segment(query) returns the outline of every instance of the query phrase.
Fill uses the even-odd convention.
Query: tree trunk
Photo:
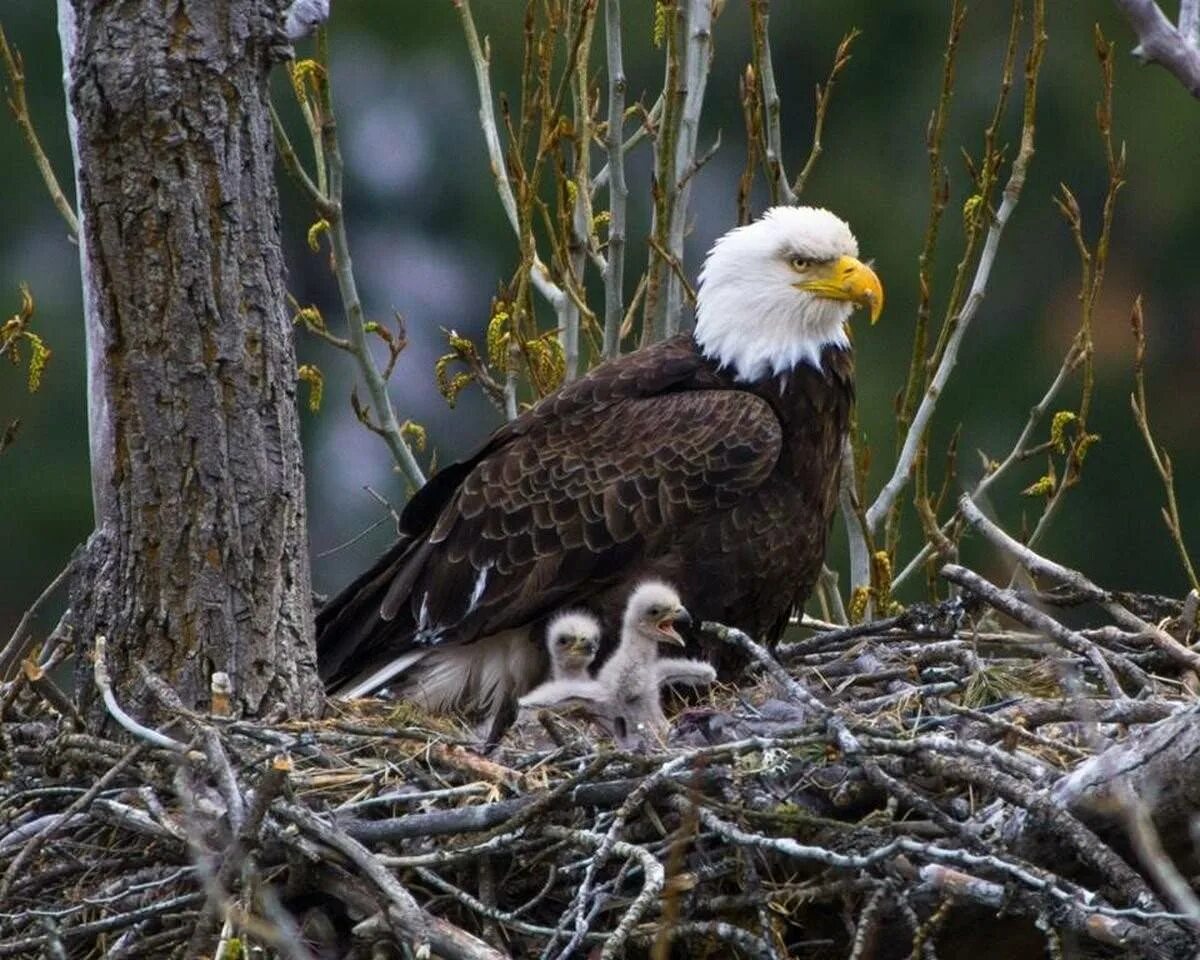
[[[286,311],[266,76],[282,50],[280,0],[129,0],[59,0],[78,184],[89,369],[89,420],[96,527],[72,595],[80,700],[97,710],[89,657],[97,633],[107,636],[108,662],[120,700],[137,715],[153,718],[155,706],[137,675],[141,664],[169,681],[187,706],[207,706],[212,672],[229,673],[237,712],[255,715],[281,707],[291,715],[312,714],[321,702],[315,666],[302,468],[295,403],[295,357]]]

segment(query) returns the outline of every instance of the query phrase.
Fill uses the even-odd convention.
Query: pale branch
[[[610,845],[613,853],[636,860],[642,868],[644,886],[626,911],[616,929],[606,941],[601,954],[601,960],[612,960],[618,953],[641,916],[661,892],[665,882],[665,872],[661,863],[651,854],[642,847],[621,841],[610,841],[606,836],[588,831],[548,825],[543,832],[548,835],[595,851]]]
[[[276,145],[285,168],[297,182],[320,216],[328,220],[335,215],[336,211],[328,198],[310,177],[304,168],[273,103],[269,107],[276,139]]]
[[[1014,539],[984,516],[968,495],[964,494],[959,501],[959,510],[963,517],[991,543],[1007,553],[1032,574],[1046,576],[1067,587],[1081,597],[1096,603],[1123,627],[1148,638],[1165,653],[1182,666],[1200,673],[1200,655],[1179,642],[1159,626],[1146,621],[1129,610],[1109,592],[1097,585],[1081,573],[1046,558]]]
[[[580,330],[581,314],[591,315],[583,288],[586,262],[594,243],[590,165],[592,133],[592,114],[589,93],[588,65],[596,14],[595,3],[583,3],[577,10],[578,22],[571,52],[572,72],[570,85],[573,115],[573,136],[575,143],[572,177],[574,200],[570,214],[567,235],[567,264],[563,284],[569,296],[565,309],[559,317],[559,334],[564,356],[566,382],[574,381],[579,372]]]
[[[520,347],[515,338],[510,338],[508,349],[508,360],[503,391],[504,409],[506,420],[511,422],[519,416],[518,404],[518,374],[521,355]]]
[[[946,341],[941,359],[914,415],[892,474],[865,514],[867,529],[873,533],[891,508],[910,477],[938,400],[956,363],[963,339],[985,296],[1003,231],[1019,200],[1034,149],[1037,81],[1045,39],[1041,3],[1035,7],[1034,37],[1026,72],[1026,101],[1019,149],[1013,161],[1001,204],[992,219],[969,292]],[[853,571],[852,585],[857,586],[868,581],[869,571]]]
[[[48,191],[55,206],[65,221],[72,237],[78,239],[80,232],[76,211],[64,193],[34,127],[26,99],[24,67],[21,55],[10,48],[2,25],[0,25],[0,54],[10,86],[8,105],[24,137]]]
[[[150,745],[182,754],[186,754],[190,751],[188,746],[140,723],[128,714],[117,701],[113,690],[106,660],[106,638],[99,634],[95,639],[93,676],[109,714],[126,730]]]
[[[751,0],[752,34],[755,72],[759,80],[765,113],[765,131],[764,158],[767,168],[767,179],[772,204],[794,204],[797,198],[787,176],[782,155],[781,102],[777,89],[773,69],[768,31],[770,0]]]
[[[1034,630],[1041,632],[1067,650],[1088,660],[1097,671],[1110,697],[1119,700],[1127,697],[1101,648],[1077,631],[1071,630],[1043,612],[1019,599],[1012,590],[998,588],[972,571],[955,564],[946,564],[940,572],[944,578],[966,589],[987,602],[990,606]],[[1146,675],[1120,654],[1108,654],[1114,663],[1122,668],[1122,672],[1136,679]],[[1143,685],[1150,685],[1147,679]]]
[[[656,7],[656,15],[664,18],[665,26],[663,42],[665,57],[663,89],[663,113],[654,130],[654,161],[652,191],[653,208],[650,232],[651,250],[647,272],[648,279],[643,312],[642,346],[665,336],[668,303],[666,292],[669,282],[669,265],[662,252],[671,250],[671,232],[678,195],[678,181],[675,175],[676,142],[679,138],[684,99],[686,95],[682,78],[687,50],[687,10],[682,5],[691,0],[671,0]]]
[[[340,853],[356,866],[385,897],[390,908],[396,912],[400,925],[417,942],[419,954],[421,945],[429,945],[431,932],[427,916],[408,891],[365,847],[338,828],[327,824],[309,810],[294,804],[278,802],[273,807],[273,811],[319,841]]]
[[[1055,377],[1041,399],[1031,409],[1024,426],[1005,458],[998,464],[989,466],[969,494],[972,499],[979,498],[1016,463],[1028,457],[1028,444],[1034,430],[1044,417],[1070,375],[1078,365],[1080,357],[1074,344],[1068,351]],[[923,566],[935,551],[934,545],[927,541],[913,558],[892,580],[893,590]],[[956,511],[940,528],[939,532],[944,536],[949,535],[959,520],[959,515]]]
[[[672,336],[679,332],[685,284],[680,267],[684,259],[684,245],[694,171],[698,169],[697,160],[700,121],[712,55],[712,0],[687,0],[688,8],[683,59],[684,96],[674,146],[673,189],[676,195],[670,214],[668,233],[668,262],[672,268],[666,279],[666,309],[663,328],[665,336]],[[694,294],[688,297],[694,303]]]
[[[855,459],[853,437],[847,436],[843,446],[839,487],[839,505],[847,535],[850,570],[850,589],[852,597],[854,589],[866,587],[870,581],[870,548],[867,541],[868,531],[864,514],[855,485],[857,475]]]
[[[1196,0],[1185,0],[1181,3],[1180,28],[1173,26],[1155,0],[1114,0],[1123,13],[1140,41],[1131,53],[1143,64],[1158,63],[1172,74],[1195,97],[1200,98],[1200,13]]]
[[[366,340],[365,317],[350,254],[343,199],[344,165],[338,138],[330,83],[326,72],[317,86],[321,111],[320,150],[327,164],[330,240],[333,252],[334,270],[345,314],[348,338],[379,422],[377,432],[385,440],[397,464],[414,490],[424,486],[425,477],[410,446],[405,439],[388,392],[385,378],[375,363]],[[323,27],[317,34],[322,65],[329,61],[325,53],[325,31]]]
[[[105,382],[107,357],[101,317],[103,305],[100,283],[92,277],[94,266],[85,244],[81,243],[79,261],[85,341],[85,353],[89,401],[87,406],[89,451],[92,465],[91,487],[94,517],[111,516],[116,493],[110,470],[96,465],[104,460],[105,452],[116,449],[116,426],[110,405],[99,400],[99,389],[92,386]],[[66,114],[76,192],[75,207],[82,238],[87,216],[82,202],[79,121],[74,110],[70,108],[72,89],[77,77],[75,59],[79,36],[74,4],[69,0],[57,0],[57,25],[62,55],[64,96],[68,107]]]
[[[634,132],[623,143],[622,154],[626,155],[645,138],[651,136],[661,116],[663,108],[663,99],[661,95],[647,112],[640,104],[635,104],[633,109],[641,113],[642,121]],[[591,189],[594,194],[610,182],[612,169],[610,163],[606,163],[592,179]]]
[[[623,66],[620,0],[605,0],[606,57],[609,83],[608,90],[608,114],[606,135],[609,206],[607,265],[604,275],[605,295],[605,312],[603,332],[603,355],[606,360],[619,356],[624,304],[623,293],[628,189],[625,181],[623,123],[627,83]]]
[[[1193,47],[1200,47],[1200,0],[1180,0],[1180,9],[1178,21],[1178,29],[1182,39]]]
[[[849,622],[847,614],[838,586],[839,577],[837,572],[828,566],[823,564],[818,580],[818,586],[824,591],[829,607],[829,614],[836,626],[846,626]]]
[[[479,118],[486,144],[491,170],[503,209],[516,236],[520,241],[522,230],[516,200],[509,177],[495,114],[490,77],[490,64],[481,43],[468,0],[452,0],[460,16],[475,74],[480,103]],[[568,307],[567,293],[551,280],[549,270],[534,251],[529,276],[534,286],[560,317]]]

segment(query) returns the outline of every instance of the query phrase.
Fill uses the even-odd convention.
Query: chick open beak
[[[659,622],[657,628],[663,642],[679,646],[685,646],[686,642],[676,629],[677,623],[689,624],[693,621],[686,608],[680,607],[673,616]]]
[[[828,299],[847,301],[868,308],[871,324],[876,322],[883,308],[884,294],[880,280],[871,268],[854,257],[843,256],[820,268],[820,276],[796,283],[794,287]]]

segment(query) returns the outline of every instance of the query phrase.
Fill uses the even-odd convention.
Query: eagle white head
[[[691,618],[676,590],[662,581],[651,580],[642,583],[635,588],[628,599],[623,617],[622,630],[622,641],[631,636],[656,644],[660,642],[682,646],[686,643],[674,627],[676,623],[691,623]]]
[[[753,381],[787,372],[803,362],[820,369],[822,352],[826,346],[849,347],[844,326],[855,306],[867,306],[873,324],[883,307],[883,289],[874,271],[858,259],[858,244],[847,223],[827,210],[811,207],[778,206],[767,210],[758,221],[731,230],[715,242],[700,273],[694,336],[704,355],[733,370],[740,381]]]

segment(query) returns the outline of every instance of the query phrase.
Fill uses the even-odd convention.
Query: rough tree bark
[[[71,596],[81,700],[96,710],[89,657],[96,634],[106,635],[110,670],[122,701],[143,717],[154,716],[154,705],[137,675],[140,664],[168,679],[187,705],[206,706],[212,671],[228,671],[239,711],[254,715],[281,707],[293,715],[316,711],[321,699],[314,654],[302,465],[295,406],[294,349],[286,311],[266,76],[283,49],[281,0],[128,0],[58,0],[79,196],[89,375],[89,420],[96,527]]]

